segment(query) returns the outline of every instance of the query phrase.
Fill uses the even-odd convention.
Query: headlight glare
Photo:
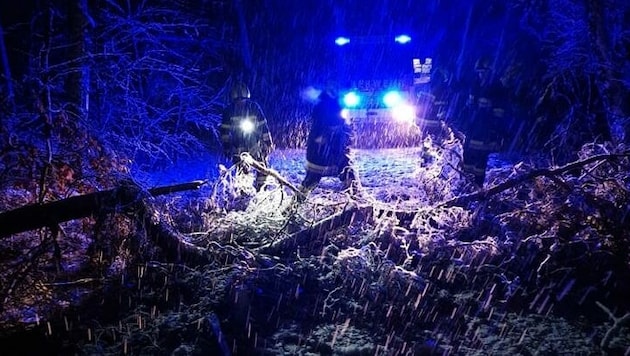
[[[255,126],[252,120],[250,119],[245,119],[240,122],[240,129],[244,132],[242,133],[248,134],[252,133],[254,130]]]

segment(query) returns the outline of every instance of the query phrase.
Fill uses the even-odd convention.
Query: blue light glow
[[[308,86],[301,91],[301,95],[302,99],[312,103],[316,103],[320,94],[321,94],[322,90],[320,89],[316,89],[316,88],[312,86]]]
[[[345,94],[343,98],[343,102],[346,107],[350,107],[350,108],[358,106],[361,100],[360,96],[355,92],[349,92]]]
[[[397,91],[393,90],[388,92],[383,96],[383,103],[388,107],[393,107],[397,105],[402,102],[402,97],[400,93]]]
[[[348,44],[350,41],[350,39],[346,37],[339,37],[335,39],[335,43],[339,46],[342,46]]]
[[[411,41],[411,37],[405,34],[402,34],[395,37],[395,41],[401,44],[405,44]]]

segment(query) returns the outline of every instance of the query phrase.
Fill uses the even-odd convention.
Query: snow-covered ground
[[[355,164],[361,175],[361,179],[364,186],[384,186],[399,179],[412,177],[422,159],[422,147],[410,147],[408,148],[382,149],[356,149],[352,151]],[[150,175],[142,174],[138,177],[149,183],[157,185],[162,184],[169,184],[184,180],[207,179],[211,180],[217,178],[219,174],[218,163],[225,163],[217,155],[207,154],[176,163]],[[299,183],[305,174],[305,149],[277,149],[270,156],[270,167],[277,171],[293,183]],[[334,178],[323,178],[323,183]]]
[[[137,320],[137,315],[150,315],[156,304],[143,304],[156,289],[188,296],[171,310],[166,299],[157,317],[147,317],[137,329],[118,330],[119,322],[98,328],[98,335],[116,331],[116,340],[101,339],[84,344],[89,350],[105,347],[119,351],[122,334],[133,335],[136,350],[154,341],[143,337],[148,330],[173,331],[186,342],[214,340],[217,335],[227,335],[223,342],[266,355],[309,354],[378,354],[387,348],[388,354],[444,354],[463,355],[502,354],[517,347],[529,354],[556,354],[560,343],[565,354],[599,354],[599,341],[611,327],[601,322],[576,323],[550,314],[573,315],[573,311],[602,314],[594,300],[604,298],[611,309],[627,295],[608,266],[620,266],[609,252],[593,246],[587,255],[582,248],[601,238],[592,226],[576,226],[576,238],[555,239],[559,224],[583,218],[582,209],[573,208],[572,201],[585,204],[578,188],[565,200],[565,189],[556,189],[555,182],[543,180],[492,196],[482,210],[438,205],[470,188],[457,169],[462,146],[455,142],[436,147],[427,142],[424,146],[392,149],[355,149],[352,154],[362,187],[359,194],[347,194],[336,177],[324,178],[304,203],[293,210],[284,210],[292,193],[289,189],[270,189],[257,194],[231,195],[246,202],[235,210],[218,205],[217,190],[231,169],[220,174],[218,157],[209,154],[173,164],[161,170],[136,175],[136,180],[148,187],[207,179],[202,189],[160,196],[153,217],[172,226],[182,239],[208,254],[208,264],[195,269],[182,264],[144,263],[146,275],[133,269],[123,277],[130,287],[128,310],[120,304],[120,315],[132,315],[121,320]],[[269,166],[296,186],[305,176],[305,150],[275,150]],[[65,229],[62,248],[72,248],[70,256],[84,261],[88,249],[75,252],[77,241],[87,240],[77,227]],[[501,175],[518,169],[494,157],[488,170],[488,183]],[[609,342],[618,350],[628,350],[627,331],[621,328],[619,340]],[[34,308],[19,316],[30,323],[37,323],[42,313]],[[118,257],[110,262],[109,273],[125,273]],[[184,333],[172,326],[181,322],[191,329]],[[598,197],[606,198],[609,185],[602,185]],[[212,342],[199,348],[218,349]],[[48,297],[49,303],[67,299]],[[127,237],[112,235],[113,242]],[[628,275],[622,267],[618,276]],[[205,331],[209,322],[214,331]],[[200,320],[195,327],[189,320]],[[570,274],[560,276],[558,269]],[[118,254],[126,257],[126,248]],[[108,295],[119,301],[120,295]]]
[[[354,162],[363,186],[369,188],[387,187],[392,184],[398,184],[411,179],[418,173],[418,168],[422,161],[422,148],[417,147],[409,148],[385,149],[356,149],[352,151]],[[293,182],[299,182],[305,175],[304,165],[305,161],[305,150],[295,149],[291,150],[277,150],[271,158],[271,166]],[[325,177],[322,181],[322,186],[330,186],[331,182],[338,180],[334,177]]]
[[[388,202],[397,202],[401,205],[412,208],[430,200],[428,196],[439,182],[446,178],[447,174],[436,168],[436,162],[431,160],[426,154],[426,150],[421,147],[410,147],[408,148],[382,149],[356,149],[352,151],[354,164],[359,176],[363,192],[379,201]],[[304,165],[305,161],[305,154],[303,150],[284,150],[275,152],[271,160],[272,167],[293,183],[298,184],[305,175]],[[337,191],[341,189],[341,182],[335,177],[324,177],[313,194],[324,193],[328,191]]]
[[[454,149],[451,155],[446,147],[437,156],[435,151],[422,147],[409,147],[405,148],[377,149],[352,149],[353,163],[359,175],[363,193],[379,201],[391,203],[396,202],[399,207],[413,209],[431,202],[451,198],[458,187],[452,186],[453,180],[449,183],[448,179],[459,175],[454,167],[457,165],[458,157]],[[141,183],[149,187],[179,183],[195,180],[207,180],[211,185],[219,179],[219,165],[223,163],[217,156],[205,155],[198,158],[174,164],[161,171],[137,176]],[[270,168],[276,171],[291,183],[297,186],[305,176],[305,149],[276,149],[270,157]],[[313,196],[342,191],[342,183],[335,177],[324,177],[316,189],[312,192]]]

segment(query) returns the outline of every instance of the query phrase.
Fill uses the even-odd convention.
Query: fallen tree
[[[323,233],[344,226],[348,226],[354,223],[365,223],[371,220],[373,213],[373,208],[370,206],[354,204],[348,204],[344,209],[313,224],[307,227],[297,229],[297,231],[288,231],[287,235],[273,241],[259,248],[259,252],[273,255],[288,251],[293,251],[296,247],[304,245],[318,238],[326,235]]]
[[[0,213],[0,238],[27,231],[47,227],[55,229],[59,223],[81,218],[106,214],[123,210],[137,202],[143,193],[143,189],[134,183],[125,183],[119,187],[104,191],[100,191],[84,195],[76,196],[48,203],[27,205],[19,208]],[[152,188],[146,192],[151,196],[156,196],[197,189],[203,185],[206,181],[194,181],[186,183]]]
[[[543,308],[530,299],[544,285],[543,296],[556,300],[553,287],[562,286],[559,273],[552,269],[557,260],[575,279],[575,291],[582,292],[586,287],[580,283],[592,280],[575,264],[566,265],[565,253],[576,251],[584,243],[555,244],[563,253],[554,253],[546,243],[556,236],[542,233],[553,228],[555,218],[546,207],[548,198],[556,192],[563,195],[567,186],[580,184],[569,179],[564,183],[566,170],[550,168],[551,176],[538,182],[550,189],[527,207],[531,210],[541,208],[544,226],[536,231],[545,244],[536,249],[531,234],[513,236],[515,240],[497,239],[492,233],[474,234],[470,241],[459,241],[461,226],[450,224],[457,216],[438,219],[443,212],[466,210],[445,208],[444,201],[427,204],[421,211],[403,209],[393,201],[377,200],[365,190],[355,195],[330,189],[322,191],[329,197],[312,196],[296,210],[295,216],[279,214],[276,203],[287,201],[265,198],[276,189],[291,188],[281,183],[256,196],[251,205],[261,206],[253,211],[210,211],[203,203],[207,197],[183,204],[151,199],[147,191],[129,192],[134,198],[128,205],[118,206],[110,216],[119,216],[123,213],[132,227],[119,234],[106,231],[108,238],[97,240],[107,248],[124,240],[126,252],[118,250],[105,256],[107,277],[98,280],[103,290],[93,289],[92,294],[99,295],[107,289],[110,298],[118,300],[117,292],[143,303],[149,295],[152,304],[123,303],[138,325],[134,333],[144,335],[152,330],[169,327],[179,321],[208,334],[206,316],[217,314],[223,324],[213,323],[216,334],[226,333],[228,340],[245,345],[246,338],[232,332],[232,328],[243,320],[275,320],[283,322],[297,310],[313,310],[317,317],[326,322],[331,314],[351,317],[361,323],[367,320],[385,320],[393,311],[406,316],[405,322],[431,326],[445,315],[439,314],[424,316],[410,310],[428,310],[437,303],[454,307],[437,313],[446,312],[453,339],[463,337],[457,330],[467,329],[467,320],[444,296],[462,299],[470,310],[485,313],[485,304],[497,311],[506,309],[504,303],[528,303],[537,308]],[[95,280],[93,272],[80,275],[46,280],[44,285],[60,293],[70,290],[71,283]],[[529,189],[532,177],[529,171],[505,171],[504,189]],[[175,215],[191,219],[196,212],[205,219],[204,228],[188,229],[189,234],[178,231]],[[399,234],[405,221],[416,217],[420,220],[436,220],[432,231],[409,227],[409,234]],[[165,306],[155,317],[149,317],[155,299],[162,305],[182,302],[185,308],[173,309],[186,318],[174,319]],[[626,317],[614,319],[616,327],[606,334],[605,346],[615,349],[614,335],[623,335]],[[597,266],[597,276],[604,274],[608,267],[600,267],[602,261],[588,257],[602,255],[602,251],[580,257],[579,263]],[[11,288],[8,293],[13,300],[27,294],[28,280],[19,280],[21,289]],[[526,216],[517,224],[503,226],[510,231],[529,231],[530,218]],[[469,195],[469,199],[501,199],[498,189],[493,195]],[[33,272],[46,261],[49,254],[31,262]],[[105,328],[121,340],[122,330],[105,324]],[[367,306],[362,318],[350,313],[357,306]],[[539,275],[526,272],[537,269],[546,255],[550,255]],[[126,270],[111,269],[120,259],[126,261]],[[268,340],[272,337],[263,334],[256,323],[251,323],[252,330]],[[506,216],[504,206],[492,206],[494,213],[503,213],[498,219]],[[465,299],[485,292],[490,296],[486,300]],[[390,217],[395,230],[391,234],[384,228]],[[525,253],[541,257],[536,259],[519,259]],[[160,248],[159,258],[145,246]],[[511,294],[510,286],[529,293]],[[571,209],[557,218],[574,217]],[[589,160],[586,171],[601,161]],[[143,341],[133,341],[134,348],[139,350]],[[40,249],[50,251],[50,239]],[[382,298],[389,298],[387,303],[372,303]],[[571,302],[570,295],[564,296],[563,303]],[[622,316],[625,310],[610,309]],[[522,240],[522,249],[512,242]],[[399,325],[391,324],[390,330],[398,330]],[[116,220],[110,225],[121,229]],[[602,301],[614,306],[607,297]],[[84,287],[98,287],[96,282]],[[130,288],[119,280],[129,281]],[[179,290],[184,297],[176,299]],[[202,320],[193,325],[189,320]]]
[[[485,200],[497,194],[512,188],[518,187],[521,184],[532,180],[538,177],[547,177],[557,182],[566,187],[566,184],[557,178],[563,174],[582,169],[589,164],[597,162],[613,161],[625,157],[630,157],[630,151],[618,154],[602,154],[593,156],[580,160],[572,162],[556,168],[545,168],[535,169],[529,172],[519,175],[512,179],[507,180],[492,186],[486,189],[482,189],[469,194],[458,196],[452,199],[439,204],[440,207],[453,207],[455,206],[464,207],[475,201]]]
[[[158,187],[146,190],[133,183],[124,183],[116,188],[68,198],[48,203],[23,206],[0,214],[0,238],[40,228],[49,228],[53,238],[40,241],[29,238],[36,246],[27,253],[18,257],[10,264],[18,267],[6,278],[8,282],[0,292],[0,312],[14,293],[19,284],[24,282],[27,274],[35,270],[39,260],[49,251],[53,251],[54,262],[58,265],[58,271],[62,270],[60,261],[68,256],[63,256],[57,236],[60,231],[58,224],[71,220],[94,216],[102,219],[109,214],[118,213],[133,214],[134,219],[154,244],[160,248],[166,259],[175,262],[184,262],[190,265],[197,265],[208,260],[206,250],[187,242],[184,236],[161,219],[152,205],[150,198],[177,192],[197,189],[203,185],[206,181],[194,181],[185,183]],[[82,281],[96,281],[92,277]],[[141,238],[136,234],[136,239]]]

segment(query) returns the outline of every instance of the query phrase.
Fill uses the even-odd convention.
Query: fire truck
[[[432,57],[419,57],[408,34],[400,34],[395,36],[337,37],[335,42],[338,47],[338,74],[343,84],[340,97],[343,108],[342,116],[352,124],[355,135],[355,147],[364,148],[403,147],[417,145],[422,141],[422,135],[417,122],[422,118],[427,110],[421,97],[425,92],[429,92],[432,66]]]

